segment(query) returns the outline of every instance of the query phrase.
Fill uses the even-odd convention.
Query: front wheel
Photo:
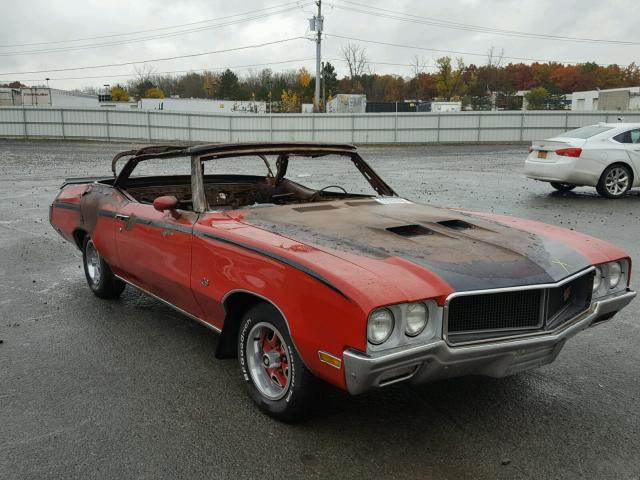
[[[125,289],[126,284],[115,276],[108,265],[98,253],[93,241],[89,235],[86,235],[83,242],[83,260],[85,276],[89,286],[95,295],[104,299],[111,299],[118,298]]]
[[[309,413],[317,381],[304,365],[293,344],[286,324],[280,313],[270,304],[259,304],[247,312],[241,322],[238,339],[238,356],[242,373],[249,395],[262,411],[279,420],[291,422],[304,418]]]
[[[596,187],[597,191],[601,196],[614,199],[623,196],[631,187],[631,181],[632,175],[630,170],[627,166],[618,164],[619,165],[611,165],[605,169]]]
[[[566,183],[550,182],[551,186],[555,189],[561,192],[568,192],[576,188],[576,185]]]

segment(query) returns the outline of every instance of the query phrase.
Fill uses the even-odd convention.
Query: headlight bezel
[[[390,349],[429,342],[441,336],[442,328],[442,315],[443,309],[434,298],[416,301],[382,305],[376,307],[371,310],[367,318],[367,324],[365,328],[365,340],[367,352],[373,353]],[[386,340],[381,343],[376,344],[371,342],[369,336],[369,321],[375,311],[385,308],[391,311],[394,317],[395,321],[393,332]],[[407,306],[416,303],[424,305],[427,313],[427,320],[423,328],[413,336],[407,335]]]
[[[396,321],[395,317],[393,313],[389,308],[385,307],[377,308],[371,312],[367,320],[367,340],[370,344],[378,346],[386,342],[390,337],[395,329]],[[371,330],[372,320],[376,314],[388,314],[391,322],[390,327],[386,335],[379,340],[373,340],[371,334]]]
[[[427,306],[422,302],[413,302],[406,305],[406,314],[404,320],[404,334],[409,337],[415,337],[422,333],[426,327],[429,321],[429,310]],[[424,313],[421,321],[421,325],[416,329],[410,329],[410,316],[416,314],[411,312],[411,309],[422,308]]]
[[[608,296],[617,294],[626,291],[629,285],[630,269],[630,260],[626,258],[616,260],[595,265],[595,272],[592,298],[595,300],[601,299]],[[617,270],[619,267],[620,273],[616,271],[615,275],[618,275],[618,281],[612,285],[611,281],[612,270]]]

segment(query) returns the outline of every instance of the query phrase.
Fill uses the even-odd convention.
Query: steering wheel
[[[348,194],[348,193],[344,187],[337,185],[328,185],[316,191],[311,197],[309,201],[313,202],[314,201],[325,191],[330,188],[336,188],[342,190],[343,193],[344,191],[344,194]]]

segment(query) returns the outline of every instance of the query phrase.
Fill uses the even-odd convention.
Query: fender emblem
[[[201,284],[206,287],[210,286],[209,285],[209,280],[207,278],[203,278],[201,281]]]

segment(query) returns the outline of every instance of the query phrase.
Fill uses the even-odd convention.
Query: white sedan
[[[579,128],[545,140],[533,142],[525,164],[525,175],[530,178],[550,183],[556,190],[569,191],[578,186],[595,186],[600,195],[609,198],[619,198],[631,188],[640,186],[640,123],[600,123],[600,124]]]

